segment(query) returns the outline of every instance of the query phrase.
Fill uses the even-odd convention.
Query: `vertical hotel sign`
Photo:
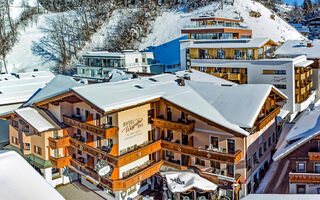
[[[125,134],[127,136],[123,139],[126,140],[127,140],[142,134],[143,132],[143,118],[137,118],[135,119],[123,122],[123,129],[121,133]]]

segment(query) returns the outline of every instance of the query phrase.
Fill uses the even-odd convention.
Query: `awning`
[[[276,120],[278,125],[289,113],[289,111],[287,110],[281,109],[279,115],[277,115]]]
[[[68,167],[72,170],[84,177],[88,180],[97,185],[99,184],[99,181],[93,178],[85,173],[70,165]]]
[[[165,175],[167,181],[168,187],[171,192],[176,193],[184,192],[195,187],[196,188],[206,191],[213,191],[217,189],[217,185],[201,177],[197,174],[188,172],[166,172]]]

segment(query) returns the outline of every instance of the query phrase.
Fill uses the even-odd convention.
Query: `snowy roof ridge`
[[[320,135],[320,108],[319,106],[312,110],[306,110],[295,124],[290,130],[285,139],[286,144],[285,145],[281,145],[279,149],[276,152],[273,157],[274,160],[279,160],[290,154],[292,152],[309,141],[313,138],[319,135]],[[294,142],[290,145],[289,142]]]

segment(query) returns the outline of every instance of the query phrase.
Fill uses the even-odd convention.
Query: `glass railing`
[[[236,25],[187,25],[182,27],[184,28],[182,29],[195,28],[237,28],[244,29],[248,29],[250,28],[246,26]]]

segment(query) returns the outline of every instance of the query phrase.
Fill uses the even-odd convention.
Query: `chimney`
[[[307,45],[308,48],[312,47],[312,45],[313,47],[312,42],[308,42]]]
[[[179,77],[177,80],[178,85],[181,86],[185,86],[185,79],[183,77]]]

